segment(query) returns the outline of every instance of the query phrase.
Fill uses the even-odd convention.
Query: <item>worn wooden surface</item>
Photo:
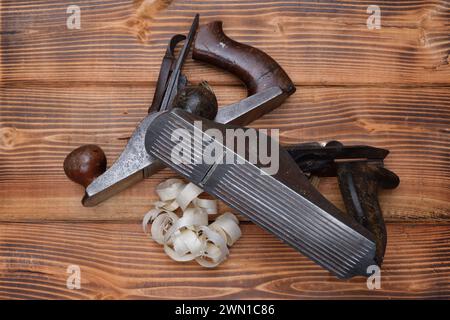
[[[82,13],[81,30],[67,30],[66,25],[66,8],[72,1],[2,1],[0,5],[0,91],[0,298],[216,298],[220,297],[237,298],[450,298],[450,65],[450,1],[348,1],[344,2],[288,1],[178,1],[152,6],[150,1],[113,0],[99,1],[89,0],[77,1]],[[167,169],[95,208],[83,208],[80,203],[83,188],[66,180],[61,163],[69,151],[81,144],[96,143],[104,148],[110,163],[117,157],[135,126],[145,114],[152,97],[160,61],[169,37],[176,32],[185,33],[196,11],[201,14],[201,24],[221,18],[226,33],[235,39],[262,48],[284,66],[299,90],[283,106],[253,123],[255,127],[280,128],[283,143],[338,139],[345,143],[374,145],[392,150],[385,164],[402,178],[399,189],[381,192],[381,204],[389,226],[389,240],[381,290],[368,291],[363,278],[339,281],[253,225],[244,222],[242,239],[232,248],[230,260],[216,270],[204,270],[194,264],[176,264],[163,255],[161,248],[145,238],[138,223],[154,199],[153,186],[173,174]],[[212,84],[222,105],[245,97],[245,92],[236,79],[220,70],[188,59],[184,71],[193,82],[206,79]],[[83,273],[81,290],[67,290],[65,285],[68,264],[80,264]],[[382,11],[382,29],[369,31],[366,26],[368,4],[379,4]],[[323,179],[319,188],[330,200],[343,207],[334,179]]]
[[[4,271],[0,276],[0,297],[7,298],[176,298],[403,298],[442,298],[450,296],[449,267],[450,253],[448,239],[450,235],[450,225],[431,226],[424,224],[394,224],[387,226],[390,238],[382,275],[381,290],[368,290],[363,277],[357,277],[350,280],[339,280],[290,248],[253,225],[242,226],[244,236],[231,250],[231,258],[217,269],[205,270],[194,263],[179,263],[169,260],[160,246],[154,245],[146,238],[138,224],[120,223],[66,223],[4,223],[0,237],[0,265]],[[66,289],[67,267],[74,264],[80,266],[81,276],[81,290]]]

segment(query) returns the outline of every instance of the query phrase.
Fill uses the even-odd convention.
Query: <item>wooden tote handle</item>
[[[248,45],[237,42],[231,39],[224,34],[221,21],[214,21],[199,28],[193,48],[193,58],[216,66],[232,73],[246,84],[249,96],[274,86],[278,86],[288,95],[295,93],[295,87],[290,78],[277,62],[268,55],[260,50]]]

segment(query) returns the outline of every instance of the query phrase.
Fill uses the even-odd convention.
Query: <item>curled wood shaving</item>
[[[195,260],[202,266],[210,268],[217,266],[227,258],[229,254],[228,246],[232,246],[241,236],[238,219],[231,213],[227,212],[218,217],[214,222],[208,225],[208,215],[217,214],[217,200],[198,198],[204,191],[192,183],[185,183],[180,179],[170,179],[160,183],[155,190],[159,197],[159,201],[154,202],[154,207],[144,217],[142,223],[144,232],[148,232],[148,224],[151,223],[150,233],[153,240],[164,246],[164,250],[168,256],[177,261],[188,261]],[[182,212],[179,216],[175,211]]]

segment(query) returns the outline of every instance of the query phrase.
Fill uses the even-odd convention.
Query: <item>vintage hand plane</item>
[[[145,148],[145,140],[146,134],[155,119],[171,110],[177,96],[187,86],[187,79],[180,71],[193,42],[193,58],[220,67],[233,73],[244,82],[247,87],[249,96],[239,102],[219,108],[210,119],[217,123],[239,125],[245,125],[277,107],[290,95],[295,92],[295,87],[283,69],[271,58],[260,50],[237,42],[227,37],[223,32],[221,22],[213,22],[202,27],[196,32],[199,22],[197,14],[187,36],[176,34],[170,41],[162,62],[154,96],[148,115],[138,125],[121,155],[106,172],[106,161],[97,160],[96,170],[81,170],[75,175],[66,173],[70,178],[86,187],[86,192],[82,202],[84,206],[93,206],[147,177],[164,167],[164,163],[159,157],[147,152]],[[324,146],[314,143],[287,147],[289,162],[297,161],[297,167],[307,174],[323,176],[330,175],[338,176],[345,203],[350,217],[341,218],[352,221],[350,229],[363,236],[360,240],[365,243],[366,247],[374,250],[376,241],[376,255],[365,261],[381,263],[385,245],[386,234],[376,194],[378,180],[382,187],[395,185],[395,182],[386,183],[382,177],[389,176],[382,168],[382,159],[387,155],[387,151],[364,146],[345,147],[334,141],[331,145]],[[299,181],[305,192],[311,192],[325,207],[324,213],[329,209],[339,218],[343,214],[324,198],[302,177]],[[361,264],[354,270],[342,268],[334,269],[325,263],[320,264],[343,278],[362,273]],[[78,163],[77,153],[71,153],[64,163]],[[175,47],[184,40],[179,56],[175,57]],[[341,159],[366,159],[358,162],[342,162]],[[312,200],[312,208],[316,206]]]
[[[281,67],[269,56],[263,52],[250,46],[239,43],[227,37],[223,32],[221,22],[217,21],[204,26],[198,31],[193,48],[193,58],[222,68],[234,74],[244,82],[248,90],[248,97],[236,103],[220,108],[214,120],[220,123],[246,124],[279,106],[288,96],[295,92],[295,86]],[[94,206],[139,181],[150,176],[163,167],[161,162],[146,153],[144,145],[144,136],[149,124],[157,113],[167,110],[171,107],[176,94],[186,85],[186,79],[181,73],[182,66],[187,56],[197,30],[200,16],[196,15],[187,37],[179,34],[172,36],[162,62],[153,101],[149,109],[149,113],[136,128],[124,150],[114,164],[105,172],[97,177],[91,177],[83,181],[92,181],[86,188],[86,192],[82,202],[84,206]],[[177,59],[174,54],[176,45],[182,40],[186,40]]]
[[[393,188],[399,183],[395,174],[382,167],[382,160],[387,154],[386,150],[363,146],[345,147],[336,141],[324,146],[309,144],[292,146],[285,148],[279,146],[279,169],[272,175],[266,174],[259,158],[258,143],[248,143],[240,149],[226,131],[230,129],[253,130],[217,123],[177,108],[159,114],[149,126],[145,139],[146,150],[152,156],[158,159],[181,175],[221,200],[340,278],[347,278],[357,275],[368,275],[367,267],[382,263],[386,241],[386,234],[383,218],[378,204],[377,193],[378,185]],[[307,179],[304,172],[320,175],[337,175],[348,211],[347,215],[343,213],[317,191]],[[210,154],[213,149],[213,161],[209,162],[202,160],[206,153]],[[188,154],[187,158],[181,159],[179,145],[186,149],[181,154]],[[213,128],[214,136],[207,132]],[[221,133],[218,140],[216,131]],[[196,127],[201,122],[201,128]]]

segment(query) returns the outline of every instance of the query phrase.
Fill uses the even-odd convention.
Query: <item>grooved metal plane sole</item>
[[[261,166],[250,162],[234,150],[226,147],[226,141],[219,141],[205,134],[206,130],[212,128],[222,131],[233,126],[227,126],[203,119],[175,108],[158,116],[150,125],[146,135],[145,144],[147,152],[192,182],[201,187],[256,223],[340,278],[347,278],[357,275],[367,275],[367,267],[374,264],[375,243],[371,234],[354,220],[344,214],[326,199],[312,186],[287,152],[279,145],[279,171],[273,175],[266,174]],[[190,161],[174,161],[171,150],[181,143],[188,147],[190,143],[195,143],[202,148],[191,148]],[[201,160],[203,150],[212,144],[220,144],[219,149],[224,151],[216,153],[216,161],[210,165]],[[202,121],[202,136],[195,133],[194,121]],[[178,133],[187,135],[178,140],[173,139],[173,132],[179,128]],[[225,163],[225,159],[240,159],[232,164]],[[251,146],[246,150],[247,153],[255,152],[255,148]]]

